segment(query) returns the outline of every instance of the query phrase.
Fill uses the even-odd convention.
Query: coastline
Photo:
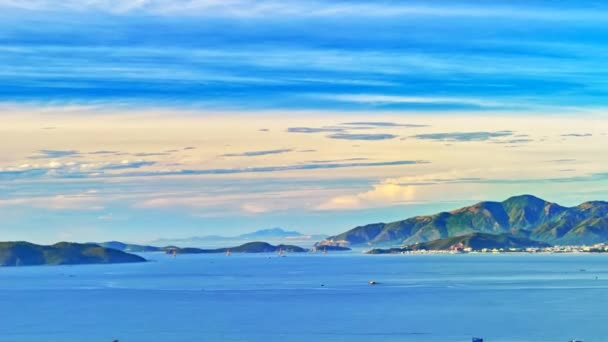
[[[363,253],[372,255],[379,254],[414,254],[418,255],[431,254],[514,254],[601,254],[608,253],[608,247],[603,244],[592,246],[562,246],[542,247],[520,248],[509,248],[491,249],[485,248],[477,250],[469,248],[457,248],[445,250],[409,249],[409,247],[400,248],[374,249],[364,250]]]

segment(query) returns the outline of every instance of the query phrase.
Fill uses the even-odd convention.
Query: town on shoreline
[[[459,245],[452,246],[448,249],[435,250],[431,249],[418,249],[407,247],[403,248],[373,249],[364,251],[365,254],[483,254],[504,254],[508,253],[547,254],[571,254],[594,253],[608,253],[608,245],[601,243],[590,246],[582,245],[560,246],[534,247],[516,248],[486,248],[476,249]]]

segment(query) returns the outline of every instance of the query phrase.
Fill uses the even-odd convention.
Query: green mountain
[[[97,264],[120,263],[143,262],[147,260],[139,256],[126,253],[121,251],[92,244],[83,244],[63,242],[48,246],[34,244],[26,242],[0,242],[0,266],[52,265],[85,264]]]
[[[506,233],[556,245],[577,244],[593,244],[608,241],[608,202],[597,201],[584,203],[578,206],[569,208],[529,195],[523,195],[510,198],[502,202],[481,202],[474,205],[449,212],[444,212],[429,216],[420,216],[389,223],[376,223],[357,227],[338,235],[332,236],[318,243],[317,246],[330,245],[406,245],[474,233],[502,234]]]
[[[530,247],[549,247],[549,244],[528,239],[529,238],[518,237],[507,234],[501,234],[474,233],[465,235],[440,239],[427,242],[419,243],[401,248],[381,249],[373,249],[367,252],[369,254],[383,254],[398,253],[406,251],[427,250],[449,250],[454,246],[461,248],[470,248],[474,250],[480,250],[485,248],[490,249],[504,249],[515,248],[520,249]]]
[[[280,250],[290,253],[299,252],[308,252],[308,250],[297,246],[289,245],[277,245],[275,246],[265,242],[250,242],[239,246],[213,249],[186,248],[170,247],[165,248],[167,253],[173,253],[173,251],[178,254],[201,254],[224,253],[228,250],[232,253],[272,253],[277,252]]]

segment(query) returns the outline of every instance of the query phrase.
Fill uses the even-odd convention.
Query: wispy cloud
[[[555,159],[553,160],[549,160],[548,162],[560,164],[568,163],[568,164],[577,162],[577,160],[575,159]]]
[[[250,151],[238,153],[232,153],[220,155],[223,157],[252,157],[269,155],[276,154],[281,154],[291,152],[294,150],[292,149],[277,149],[273,150]]]
[[[291,127],[286,130],[291,133],[313,133],[332,132],[341,132],[345,130],[344,128],[338,127]]]
[[[328,163],[345,162],[358,161],[362,161],[369,160],[368,158],[364,158],[358,157],[360,158],[348,158],[344,159],[326,160],[311,160],[310,163]]]
[[[337,133],[326,136],[331,139],[348,140],[363,140],[367,141],[382,140],[388,140],[393,139],[397,137],[397,135],[391,134],[362,134],[340,133]]]
[[[362,103],[383,105],[386,104],[414,104],[447,105],[459,105],[479,107],[505,107],[504,103],[482,99],[457,97],[443,97],[421,96],[399,96],[391,95],[369,94],[343,94],[339,95],[321,95],[330,98],[334,100],[346,102]]]
[[[366,121],[362,121],[360,122],[350,122],[342,123],[342,125],[349,126],[364,126],[387,127],[404,127],[413,128],[424,127],[428,127],[428,125],[414,124],[404,124],[392,122],[384,122]]]
[[[90,210],[95,211],[103,209],[104,200],[97,195],[96,191],[86,191],[86,192],[74,194],[63,194],[51,196],[25,197],[21,197],[9,199],[0,199],[0,207],[7,206],[26,206],[36,208],[41,208],[53,210]]]
[[[118,151],[102,150],[97,150],[99,151],[94,151],[87,153],[89,154],[96,155],[100,155],[115,154],[119,153]]]
[[[493,143],[498,144],[524,144],[529,143],[535,141],[532,139],[521,138],[519,139],[513,139],[501,140],[497,140],[493,141]]]
[[[110,164],[104,165],[96,169],[99,170],[118,170],[131,169],[135,169],[147,166],[151,166],[156,164],[156,162],[152,161],[134,161],[136,162],[123,161],[122,163],[116,164]]]
[[[131,169],[137,169],[158,164],[153,161],[124,161],[120,163],[86,164],[79,164],[61,165],[57,167],[41,167],[31,168],[25,167],[21,169],[9,170],[0,170],[0,180],[25,179],[34,179],[43,177],[56,178],[99,178],[132,177],[179,176],[218,175],[281,172],[326,169],[355,168],[408,165],[427,163],[421,160],[404,160],[373,162],[357,162],[358,158],[344,164],[340,162],[328,163],[309,163],[275,166],[268,166],[237,168],[188,169],[180,169],[165,171],[127,171]],[[124,171],[117,173],[105,173],[104,171]]]
[[[71,157],[76,156],[80,154],[80,152],[76,150],[42,150],[38,151],[39,155],[28,157],[31,159],[50,159],[54,158]]]
[[[561,137],[589,137],[594,136],[590,133],[571,133],[567,134],[562,134]]]
[[[136,172],[124,174],[122,176],[140,177],[145,176],[157,176],[180,175],[212,175],[233,174],[256,173],[282,172],[289,171],[313,170],[326,169],[355,168],[366,167],[393,166],[408,165],[423,164],[428,162],[420,160],[399,160],[395,161],[373,162],[332,163],[322,164],[315,163],[307,164],[299,164],[279,166],[271,166],[240,168],[212,169],[179,170],[171,171],[152,172],[140,173]]]
[[[0,170],[0,180],[9,180],[23,178],[37,178],[46,175],[49,169],[45,168],[31,168],[33,169],[13,170]]]
[[[33,179],[45,177],[52,178],[76,178],[99,177],[104,176],[104,171],[117,171],[133,169],[138,169],[143,167],[155,165],[155,161],[131,161],[125,160],[119,163],[113,163],[75,162],[61,163],[53,161],[43,165],[22,165],[18,167],[0,169],[0,180],[29,179]]]
[[[484,141],[489,140],[495,138],[512,136],[515,132],[506,130],[507,131],[502,131],[488,132],[484,131],[474,132],[459,132],[437,133],[419,134],[412,137],[417,139],[442,141],[457,142]]]
[[[168,152],[146,152],[134,153],[133,156],[140,157],[160,156],[162,156],[170,155],[172,153],[167,151]]]

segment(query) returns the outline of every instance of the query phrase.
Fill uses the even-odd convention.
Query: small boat
[[[231,250],[227,249],[225,254],[227,255],[225,256],[230,256],[230,251]]]
[[[174,249],[172,253],[173,257],[176,258],[177,254],[176,250]]]

